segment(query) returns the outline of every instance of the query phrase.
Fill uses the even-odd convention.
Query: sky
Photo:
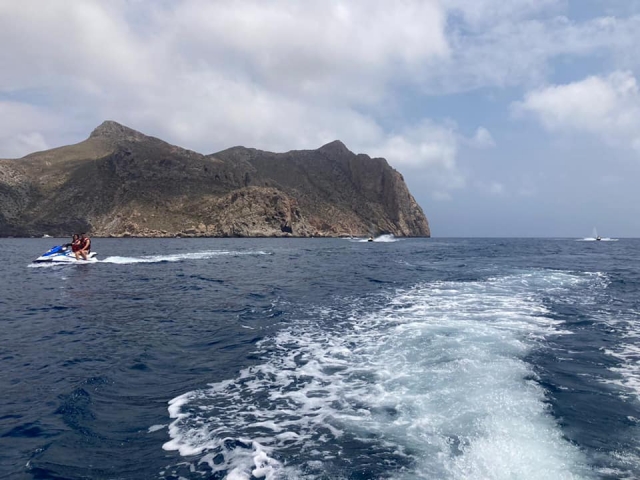
[[[429,220],[433,237],[589,237],[595,226],[603,237],[640,237],[640,55],[640,0],[220,0],[20,0],[0,0],[0,158],[17,158],[36,151],[83,141],[103,120],[113,120],[176,145],[209,154],[237,145],[278,152],[316,148],[339,138],[351,151],[384,158],[402,175]]]

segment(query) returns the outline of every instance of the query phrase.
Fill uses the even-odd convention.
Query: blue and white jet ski
[[[55,246],[33,261],[36,263],[88,263],[93,263],[98,261],[96,257],[98,253],[94,252],[90,252],[88,255],[88,260],[81,259],[77,260],[74,253],[70,247],[64,246]]]

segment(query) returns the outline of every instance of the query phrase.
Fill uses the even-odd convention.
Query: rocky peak
[[[145,135],[137,131],[113,121],[105,121],[91,132],[90,138],[102,138],[114,141],[121,141],[126,140],[135,141],[139,141],[147,137]]]
[[[346,146],[344,143],[339,140],[335,140],[323,146],[318,149],[319,151],[333,156],[354,155]]]

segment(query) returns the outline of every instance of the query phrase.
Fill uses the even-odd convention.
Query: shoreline
[[[431,236],[400,236],[389,233],[380,233],[375,235],[359,235],[355,236],[347,235],[324,235],[310,236],[278,235],[250,236],[243,235],[235,236],[216,236],[187,234],[177,235],[160,235],[156,236],[148,235],[108,235],[104,236],[88,234],[90,238],[95,239],[191,239],[195,238],[228,239],[322,239],[327,239],[331,238],[342,239],[359,239],[371,237],[378,238],[382,236],[389,235],[399,239],[406,238],[431,238]],[[70,237],[66,235],[64,236],[0,236],[0,239],[58,239]]]

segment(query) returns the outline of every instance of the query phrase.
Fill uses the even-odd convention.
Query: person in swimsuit
[[[76,252],[79,248],[79,241],[80,237],[79,234],[73,234],[72,238],[72,242],[62,245],[63,252],[70,248],[72,249],[72,252]]]
[[[74,253],[80,250],[80,246],[81,244],[80,239],[80,235],[78,234],[74,234],[73,239],[73,241],[71,245],[72,251]]]
[[[88,255],[90,251],[91,243],[91,239],[84,233],[80,235],[78,245],[78,249],[74,250],[76,259],[79,260],[81,256],[84,260],[88,260]]]

